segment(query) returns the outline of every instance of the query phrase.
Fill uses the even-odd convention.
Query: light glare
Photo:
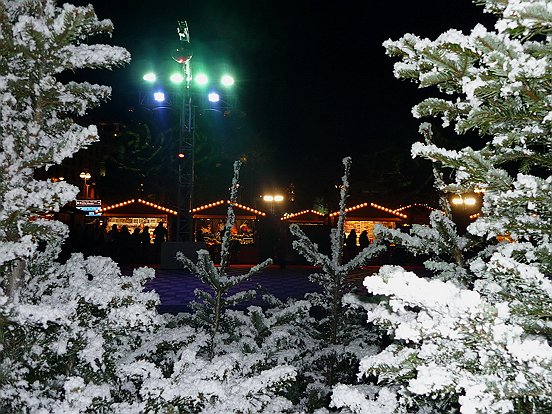
[[[463,199],[460,197],[456,197],[451,200],[452,204],[457,205],[459,205],[463,204]]]
[[[219,94],[215,92],[212,92],[208,94],[208,98],[209,102],[211,102],[216,103],[214,102],[219,102],[220,98]]]
[[[154,100],[158,102],[163,102],[165,99],[165,94],[162,92],[155,92],[154,95]]]
[[[230,75],[226,74],[221,77],[221,84],[226,87],[230,87],[230,86],[234,85],[234,78]]]
[[[183,75],[179,73],[172,73],[170,77],[170,81],[173,83],[178,84],[182,83],[184,79]]]
[[[195,80],[198,85],[202,86],[206,85],[209,81],[208,77],[207,75],[203,73],[199,73],[195,78]]]
[[[154,82],[156,81],[156,77],[155,73],[151,72],[148,73],[147,73],[143,76],[143,80],[149,82]]]

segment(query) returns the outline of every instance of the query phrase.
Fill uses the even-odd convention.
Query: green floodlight
[[[177,72],[170,75],[170,81],[175,84],[179,84],[183,82],[184,80],[184,76],[180,73]]]
[[[233,77],[231,75],[227,74],[226,74],[222,76],[220,81],[223,86],[225,87],[229,87],[233,86],[235,81]]]
[[[149,72],[145,74],[144,73],[143,80],[149,82],[154,82],[156,81],[156,77],[155,73],[151,72]]]
[[[195,76],[195,81],[198,85],[203,86],[207,85],[209,81],[208,76],[204,73],[200,73]]]

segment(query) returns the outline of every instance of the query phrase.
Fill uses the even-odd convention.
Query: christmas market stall
[[[379,224],[389,228],[397,228],[405,223],[409,217],[405,214],[372,202],[365,202],[345,209],[346,217],[344,226],[345,234],[348,235],[353,228],[358,236],[366,229],[370,243],[374,240],[374,227]],[[329,217],[334,226],[337,222],[339,211],[330,213]]]
[[[299,212],[293,213],[287,213],[280,219],[290,224],[294,223],[302,227],[315,226],[324,225],[326,222],[326,215],[317,211],[313,210],[304,210]]]
[[[176,211],[148,201],[140,199],[132,199],[104,207],[98,211],[107,225],[107,229],[111,228],[113,224],[116,224],[119,230],[124,224],[132,234],[135,228],[143,229],[147,226],[152,240],[154,239],[153,232],[159,223],[163,223],[167,228],[169,241],[171,236],[171,219],[177,215]]]
[[[309,238],[312,242],[317,244],[320,252],[326,254],[330,254],[330,230],[329,219],[326,214],[313,210],[305,210],[294,213],[286,213],[280,220],[286,225],[287,230],[291,224],[297,224],[301,229]],[[292,248],[292,242],[293,238],[288,229],[285,233],[286,236],[284,241],[285,247],[285,255],[287,263],[298,264],[306,263],[306,260]]]
[[[379,224],[388,228],[400,228],[404,226],[408,218],[406,214],[394,210],[372,202],[365,202],[345,209],[346,217],[344,225],[345,235],[348,239],[354,229],[357,236],[352,238],[356,240],[355,245],[351,246],[348,241],[345,257],[348,259],[355,254],[351,249],[358,252],[364,246],[361,246],[361,236],[365,230],[365,236],[367,236],[367,244],[371,243],[375,240],[374,231],[375,226]],[[393,245],[390,245],[386,252],[373,261],[373,264],[394,264],[395,249]],[[334,227],[337,223],[339,211],[330,213],[330,219]]]
[[[429,217],[430,213],[436,209],[426,204],[417,203],[413,203],[408,205],[402,206],[393,211],[407,215],[407,219],[404,221],[410,226],[413,224],[421,224],[428,225],[430,222]]]
[[[235,216],[235,222],[231,232],[231,263],[258,263],[260,254],[259,245],[259,219],[266,217],[266,213],[238,203],[233,203],[233,209]],[[196,241],[204,241],[214,260],[217,261],[220,257],[220,248],[224,229],[226,222],[229,200],[220,200],[215,202],[209,203],[192,209],[193,228]]]

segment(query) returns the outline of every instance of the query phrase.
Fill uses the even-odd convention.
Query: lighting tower
[[[194,146],[195,142],[194,127],[193,123],[194,119],[191,98],[190,84],[192,78],[190,62],[192,55],[192,51],[188,27],[186,21],[178,21],[177,32],[179,36],[179,46],[173,53],[173,59],[181,65],[182,74],[184,79],[184,85],[181,90],[182,95],[181,114],[180,119],[179,150],[178,156],[181,158],[178,169],[178,197],[177,201],[178,205],[177,209],[178,213],[177,224],[177,241],[192,241],[192,220],[191,211],[193,203],[194,169]]]

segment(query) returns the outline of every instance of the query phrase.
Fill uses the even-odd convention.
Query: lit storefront
[[[113,224],[116,224],[119,230],[124,224],[128,228],[131,234],[136,227],[142,229],[147,226],[149,229],[150,235],[153,240],[153,232],[158,223],[163,222],[169,233],[169,241],[171,228],[170,223],[171,219],[177,215],[176,211],[167,208],[141,199],[133,199],[107,206],[98,211],[107,225],[107,229],[110,229]]]
[[[344,225],[345,234],[348,235],[354,228],[358,237],[365,229],[371,242],[374,240],[374,229],[377,224],[390,228],[396,228],[408,219],[407,215],[392,209],[380,205],[375,203],[366,202],[345,209],[346,217]],[[339,212],[334,212],[329,215],[334,225],[337,223]]]
[[[234,246],[239,246],[234,248],[234,262],[253,263],[258,260],[259,252],[259,235],[258,228],[260,219],[266,217],[266,213],[238,203],[233,203],[233,209],[235,216],[235,223],[231,230],[231,240]],[[227,200],[220,200],[215,202],[206,204],[192,209],[193,228],[196,239],[202,238],[210,252],[216,257],[220,252],[220,247],[222,240],[223,233],[226,223],[228,206],[230,202]]]

